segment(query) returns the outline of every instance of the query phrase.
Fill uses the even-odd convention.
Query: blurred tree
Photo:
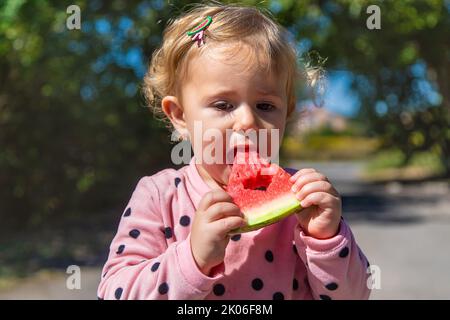
[[[140,84],[149,58],[161,39],[162,31],[169,19],[179,14],[191,1],[165,1],[85,0],[75,1],[81,8],[81,30],[66,30],[66,9],[74,1],[38,0],[3,0],[0,5],[0,217],[3,226],[22,226],[37,226],[71,214],[75,216],[123,206],[138,178],[144,174],[151,174],[169,163],[169,135],[165,128],[151,117],[139,92]],[[409,155],[419,149],[431,149],[439,154],[449,173],[449,63],[449,2],[444,0],[400,1],[339,0],[335,1],[285,0],[260,2],[247,0],[242,2],[270,9],[278,20],[293,33],[300,53],[315,49],[328,59],[326,68],[346,68],[353,72],[355,87],[361,101],[361,117],[373,133],[383,135],[387,144],[392,143]],[[381,6],[381,30],[367,30],[365,10],[371,3]]]
[[[350,15],[345,19],[335,19],[331,16],[334,26],[324,50],[330,50],[337,64],[341,60],[349,60],[343,64],[355,73],[354,86],[359,94],[362,104],[360,115],[361,121],[366,121],[370,129],[384,140],[381,148],[398,148],[404,153],[404,165],[409,163],[415,153],[426,150],[440,156],[444,175],[450,176],[450,1],[360,1],[356,4],[350,1],[341,1],[342,5]],[[351,22],[366,19],[365,8],[371,4],[378,4],[381,9],[382,29],[371,31],[353,27]],[[348,46],[338,45],[347,42]],[[341,36],[340,42],[335,38]]]
[[[139,92],[140,85],[150,53],[158,45],[164,24],[177,8],[165,5],[160,1],[76,1],[81,9],[81,30],[66,29],[67,8],[73,1],[22,1],[8,0],[0,2],[0,222],[10,230],[20,227],[40,226],[54,219],[66,218],[70,214],[79,215],[124,206],[139,176],[151,174],[169,162],[170,136],[163,126],[152,118]]]
[[[328,58],[326,67],[330,69],[347,69],[353,73],[353,86],[361,102],[359,119],[366,123],[369,132],[382,138],[382,148],[394,147],[400,149],[404,154],[404,164],[408,164],[415,152],[427,150],[436,154],[440,157],[445,176],[450,176],[450,0],[373,1],[369,0],[304,1],[282,0],[276,6],[278,18],[296,35],[300,51],[311,50],[318,50],[321,55]],[[370,5],[379,5],[381,12],[381,30],[369,30],[366,26],[366,20],[371,15],[365,12]]]

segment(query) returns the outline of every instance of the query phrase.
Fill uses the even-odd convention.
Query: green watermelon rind
[[[282,207],[276,210],[266,214],[248,222],[246,226],[233,230],[229,232],[230,235],[244,233],[256,230],[269,225],[273,224],[294,213],[302,209],[299,200],[293,200],[293,201]]]

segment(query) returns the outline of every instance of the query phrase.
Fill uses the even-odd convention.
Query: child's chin
[[[226,185],[228,182],[228,180],[232,170],[232,164],[225,164],[225,167],[223,171],[223,179]]]

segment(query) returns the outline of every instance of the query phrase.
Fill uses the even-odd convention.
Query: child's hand
[[[330,238],[338,234],[341,215],[341,199],[339,194],[324,175],[311,168],[300,170],[289,179],[294,184],[292,190],[300,201],[303,208],[297,215],[301,227],[306,234],[315,238],[322,239]]]
[[[213,267],[223,262],[225,254],[225,250],[230,238],[228,235],[229,231],[242,226],[246,223],[238,206],[232,202],[232,198],[224,191],[219,189],[207,193],[201,200],[193,221],[191,232],[191,245],[193,257],[199,268],[204,274],[208,275]]]

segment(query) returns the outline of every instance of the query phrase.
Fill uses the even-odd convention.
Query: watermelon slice
[[[257,153],[246,150],[247,151],[236,154],[226,190],[230,195],[242,211],[247,222],[246,226],[233,230],[230,234],[242,233],[252,231],[274,223],[301,209],[300,203],[291,190],[292,183],[289,180],[290,174],[275,164],[270,164],[259,157]]]

